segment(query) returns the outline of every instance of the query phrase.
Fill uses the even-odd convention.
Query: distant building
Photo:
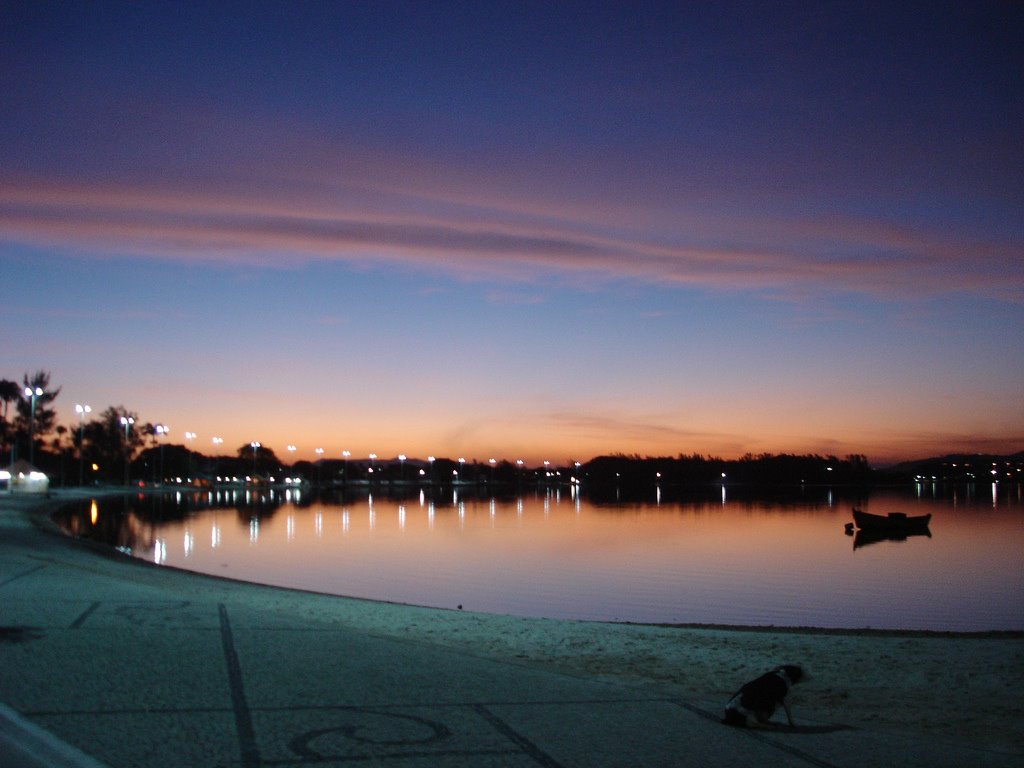
[[[0,470],[0,491],[9,493],[30,494],[44,494],[48,492],[49,482],[48,476],[24,460],[18,460],[5,469]]]

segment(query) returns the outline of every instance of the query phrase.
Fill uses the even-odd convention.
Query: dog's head
[[[801,667],[794,665],[783,665],[777,668],[777,671],[780,672],[789,680],[790,684],[796,684],[802,681],[805,677],[805,673]]]

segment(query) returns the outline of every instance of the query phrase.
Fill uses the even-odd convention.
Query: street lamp
[[[125,487],[129,484],[129,468],[130,454],[129,433],[130,427],[135,421],[133,417],[120,416],[120,423],[124,426],[125,440],[125,459],[124,482]]]
[[[75,409],[80,417],[80,424],[79,447],[80,461],[79,484],[81,487],[84,483],[84,422],[85,414],[90,413],[92,409],[89,405],[84,405],[76,404]]]
[[[169,435],[170,430],[169,426],[162,424],[158,424],[154,426],[154,432],[158,439]],[[160,456],[159,477],[160,485],[163,486],[164,472],[164,444],[161,440],[160,445]]]
[[[343,450],[342,454],[344,462],[343,483],[347,485],[347,470],[348,460],[351,455],[351,452],[347,450]]]
[[[254,464],[253,475],[255,476],[257,473],[257,450],[261,447],[261,443],[257,441],[252,441],[250,444],[253,450],[253,458]]]
[[[188,468],[189,481],[191,481],[193,458],[193,440],[197,437],[196,432],[186,431],[185,436],[189,443]]]
[[[31,399],[30,417],[29,444],[29,463],[34,465],[34,416],[36,399],[44,394],[44,390],[38,386],[34,388],[25,386],[24,393],[26,397]]]
[[[398,458],[400,462],[400,479],[404,484],[404,463],[407,458],[405,454],[399,454]]]
[[[430,484],[433,485],[434,483],[434,463],[437,459],[432,455],[427,458],[430,468]]]
[[[324,453],[324,448],[319,447],[314,449],[317,456],[317,465],[318,469],[317,480],[317,485],[320,486],[322,479],[321,475],[322,471],[322,457]]]

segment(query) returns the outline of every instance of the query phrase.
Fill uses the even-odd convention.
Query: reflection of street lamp
[[[125,460],[124,483],[127,487],[129,483],[129,468],[130,454],[129,433],[130,427],[135,421],[133,417],[129,417],[121,416],[120,421],[124,428],[125,438]]]
[[[44,394],[44,390],[38,386],[34,388],[25,387],[24,392],[26,398],[31,398],[30,419],[29,442],[29,463],[34,465],[34,415],[36,403],[36,399]]]
[[[84,405],[76,404],[75,409],[80,417],[80,425],[79,446],[80,460],[79,485],[84,485],[84,422],[85,414],[90,413],[92,409],[89,405]]]

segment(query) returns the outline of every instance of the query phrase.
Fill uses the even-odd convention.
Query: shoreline
[[[1024,632],[1008,631],[961,633],[906,630],[622,623],[526,618],[383,602],[263,585],[156,565],[67,535],[51,521],[49,513],[63,504],[92,495],[123,495],[124,489],[52,492],[48,498],[0,497],[0,524],[35,528],[35,538],[55,536],[79,552],[97,554],[131,574],[147,573],[146,580],[172,584],[186,592],[199,592],[219,584],[230,584],[232,589],[255,590],[282,606],[300,602],[319,619],[378,636],[444,647],[465,654],[630,686],[715,706],[726,701],[740,684],[781,663],[799,663],[809,671],[809,680],[793,691],[793,717],[910,733],[986,749],[1024,753],[1024,710],[1016,692],[1024,665]],[[44,547],[57,542],[35,541]]]
[[[978,638],[1024,639],[1024,610],[1016,613],[1009,602],[997,621],[959,621],[951,604],[945,625],[929,627],[927,622],[916,621],[902,622],[899,616],[876,616],[860,624],[837,622],[830,613],[816,612],[797,614],[777,611],[759,616],[764,622],[795,620],[807,623],[744,623],[743,611],[694,612],[694,617],[681,617],[666,621],[654,614],[631,616],[629,610],[614,612],[596,611],[587,616],[586,611],[556,610],[549,615],[533,613],[496,601],[483,601],[481,605],[467,606],[469,610],[496,615],[530,619],[550,618],[554,620],[686,629],[717,629],[752,632],[871,636]],[[401,589],[393,590],[391,595],[370,589],[368,594],[353,594],[344,590],[347,585],[334,584],[329,580],[292,579],[282,572],[260,581],[260,574],[228,575],[229,571],[212,567],[195,569],[180,557],[156,564],[138,552],[126,555],[136,563],[221,579],[305,593],[435,610],[455,610],[455,603],[464,601],[438,599],[438,595],[421,595],[428,602],[417,602],[413,593],[403,594]],[[55,511],[65,504],[92,497],[156,496],[175,493],[176,488],[138,487],[134,485],[55,489],[50,498],[38,500],[49,509],[46,526],[104,554],[123,557],[112,545],[67,531],[53,521]]]

